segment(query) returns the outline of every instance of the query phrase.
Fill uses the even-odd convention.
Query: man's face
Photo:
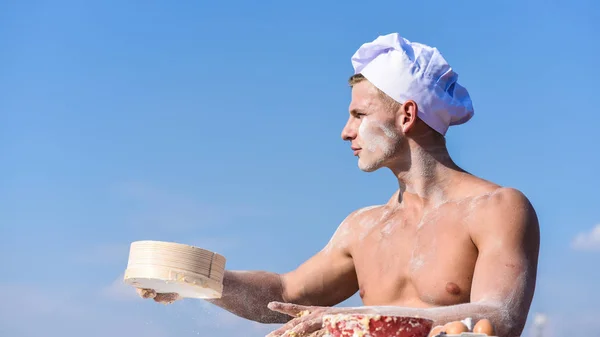
[[[355,155],[359,157],[358,164],[359,168],[366,172],[372,172],[384,166],[401,153],[403,134],[396,124],[396,113],[389,106],[370,82],[363,80],[352,87],[352,99],[349,108],[350,116],[342,132],[342,138],[350,142]]]

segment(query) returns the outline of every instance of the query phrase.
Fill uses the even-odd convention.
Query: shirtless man
[[[474,176],[457,166],[448,154],[444,136],[449,126],[464,123],[474,114],[468,92],[456,82],[457,77],[436,49],[406,40],[396,34],[390,34],[363,45],[352,58],[355,74],[350,80],[352,95],[349,118],[342,132],[342,138],[350,143],[362,171],[370,172],[387,167],[395,176],[400,189],[384,204],[361,209],[350,214],[341,224],[326,247],[294,270],[281,275],[263,271],[225,272],[223,297],[211,302],[241,317],[264,323],[287,323],[268,336],[281,336],[289,329],[303,336],[320,336],[323,314],[356,312],[419,316],[434,319],[434,326],[470,317],[475,320],[486,318],[494,325],[497,337],[521,336],[535,289],[539,243],[539,228],[536,213],[527,198],[516,189],[503,187]],[[353,308],[333,307],[358,292],[365,306]],[[156,294],[150,290],[140,290],[141,296],[168,303],[177,297],[172,294]]]

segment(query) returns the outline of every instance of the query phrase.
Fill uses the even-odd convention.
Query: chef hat
[[[426,45],[409,41],[398,34],[394,33],[388,35],[380,36],[372,42],[364,43],[351,58],[355,74],[360,73],[375,86],[399,103],[414,99],[418,106],[418,117],[432,128],[444,136],[450,126],[466,123],[474,114],[472,103],[468,91],[457,82],[459,76],[452,69],[437,49]]]

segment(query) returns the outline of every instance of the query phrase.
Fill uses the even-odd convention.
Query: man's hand
[[[170,304],[180,299],[180,296],[176,293],[158,293],[151,289],[145,289],[137,288],[136,290],[139,296],[145,299],[150,298],[159,303],[166,304],[164,305]]]
[[[265,337],[284,337],[288,336],[307,337],[319,337],[324,336],[326,330],[323,330],[322,323],[323,315],[341,312],[338,308],[314,306],[305,306],[293,304],[277,302],[270,302],[268,308],[274,311],[286,314],[294,318],[280,328],[270,333]]]

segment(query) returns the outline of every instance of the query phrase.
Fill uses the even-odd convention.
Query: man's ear
[[[405,133],[409,132],[413,128],[417,121],[418,108],[417,103],[412,100],[409,100],[402,104],[399,112],[397,121],[399,126],[403,131]]]

